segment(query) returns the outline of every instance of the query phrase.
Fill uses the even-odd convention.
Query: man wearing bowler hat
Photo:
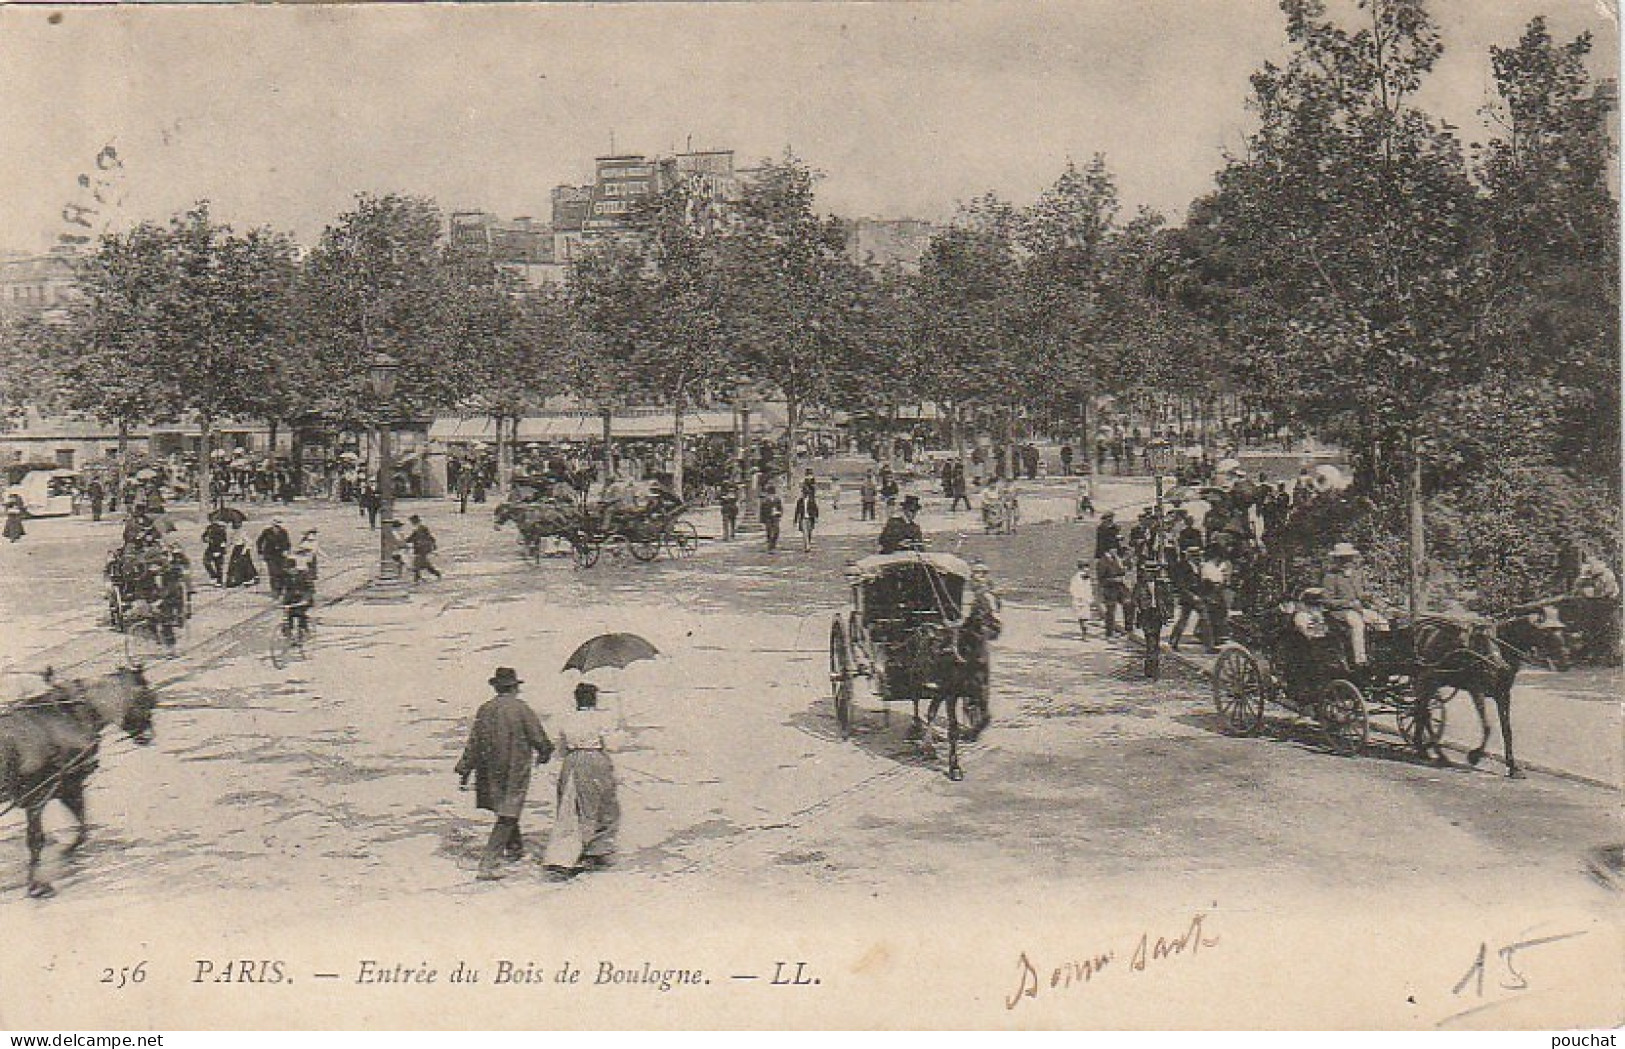
[[[914,519],[922,506],[917,496],[910,494],[903,498],[900,510],[889,519],[883,528],[878,539],[879,552],[883,554],[912,550],[923,550],[925,546],[923,531]]]
[[[531,753],[536,755],[535,764],[549,762],[554,749],[536,714],[519,696],[521,681],[512,667],[498,667],[488,682],[497,694],[479,707],[467,745],[455,769],[465,790],[470,776],[474,775],[477,807],[493,812],[496,819],[482,857],[478,877],[482,881],[501,877],[496,867],[503,855],[516,860],[524,856],[519,821],[531,778]]]

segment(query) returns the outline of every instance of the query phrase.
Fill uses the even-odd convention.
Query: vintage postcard
[[[1595,1029],[1623,1022],[1618,11],[1605,0],[974,0],[918,3],[0,6],[0,466],[5,469],[0,595],[0,1028],[15,1031],[616,1029]]]

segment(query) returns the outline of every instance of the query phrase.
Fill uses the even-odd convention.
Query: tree
[[[212,425],[224,416],[255,417],[265,415],[265,396],[286,346],[296,268],[293,244],[287,237],[265,229],[239,235],[211,218],[205,202],[162,226],[145,223],[126,234],[105,237],[81,279],[86,299],[81,311],[81,356],[68,373],[76,403],[126,423],[139,418],[196,418],[200,428],[199,492],[204,501],[209,490]]]
[[[1411,104],[1416,92],[1443,50],[1422,0],[1358,0],[1365,26],[1351,31],[1328,21],[1321,0],[1282,0],[1293,55],[1284,66],[1268,64],[1252,78],[1254,108],[1261,120],[1245,158],[1234,160],[1219,177],[1219,191],[1199,210],[1211,236],[1225,245],[1232,274],[1257,291],[1251,302],[1262,314],[1251,321],[1280,405],[1350,443],[1363,484],[1380,483],[1402,466],[1410,514],[1412,607],[1424,605],[1423,458],[1441,423],[1437,408],[1451,392],[1479,379],[1489,366],[1474,337],[1485,245],[1477,234],[1477,202],[1458,143],[1446,128]]]
[[[1477,170],[1487,196],[1484,217],[1494,245],[1482,335],[1508,397],[1547,402],[1554,411],[1549,439],[1536,444],[1529,433],[1508,443],[1522,455],[1539,455],[1616,488],[1620,471],[1619,238],[1617,207],[1608,185],[1611,149],[1607,128],[1615,101],[1592,83],[1584,63],[1593,43],[1587,34],[1563,45],[1553,41],[1542,17],[1531,21],[1515,46],[1490,49],[1498,99],[1485,112],[1501,133],[1478,151]]]
[[[845,252],[845,230],[838,219],[814,213],[815,172],[790,153],[779,161],[764,161],[731,209],[731,219],[717,235],[721,269],[717,301],[724,312],[726,336],[739,352],[739,369],[785,398],[787,413],[787,471],[794,476],[799,428],[805,408],[828,402],[842,359],[851,354],[861,335],[858,312],[863,278]]]

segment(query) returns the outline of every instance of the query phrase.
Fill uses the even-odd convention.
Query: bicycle
[[[311,635],[307,609],[304,615],[294,615],[285,610],[272,632],[269,645],[270,662],[278,669],[284,669],[294,658],[303,659],[307,657],[306,647]]]

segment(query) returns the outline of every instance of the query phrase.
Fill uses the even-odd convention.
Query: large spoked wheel
[[[843,739],[847,738],[851,731],[854,688],[853,680],[854,670],[849,637],[844,621],[837,616],[832,622],[830,638],[830,678],[832,698],[836,720]]]
[[[699,541],[696,527],[689,521],[677,521],[670,524],[664,535],[664,544],[669,557],[684,559],[692,557],[697,550]]]
[[[1349,756],[1361,754],[1366,747],[1369,731],[1368,713],[1364,699],[1358,687],[1346,679],[1339,678],[1332,681],[1326,686],[1321,700],[1320,725],[1331,747],[1341,755]]]
[[[303,659],[306,654],[305,647],[309,639],[308,628],[284,619],[273,627],[269,649],[270,660],[277,669],[286,668],[294,659]]]
[[[627,536],[627,545],[632,558],[641,563],[651,562],[658,557],[661,545],[658,535],[651,532],[644,528],[640,528],[633,534]]]
[[[1228,730],[1238,734],[1255,734],[1263,725],[1266,693],[1263,671],[1256,657],[1244,647],[1230,643],[1221,650],[1213,672],[1212,683],[1215,705]]]
[[[1401,736],[1408,743],[1420,749],[1430,748],[1440,743],[1444,734],[1448,701],[1454,693],[1447,694],[1437,685],[1424,678],[1420,678],[1415,682],[1409,704],[1400,706],[1396,714],[1397,725]]]
[[[582,533],[576,533],[569,538],[573,562],[578,568],[587,569],[591,568],[597,564],[602,550],[601,544],[592,537]]]

